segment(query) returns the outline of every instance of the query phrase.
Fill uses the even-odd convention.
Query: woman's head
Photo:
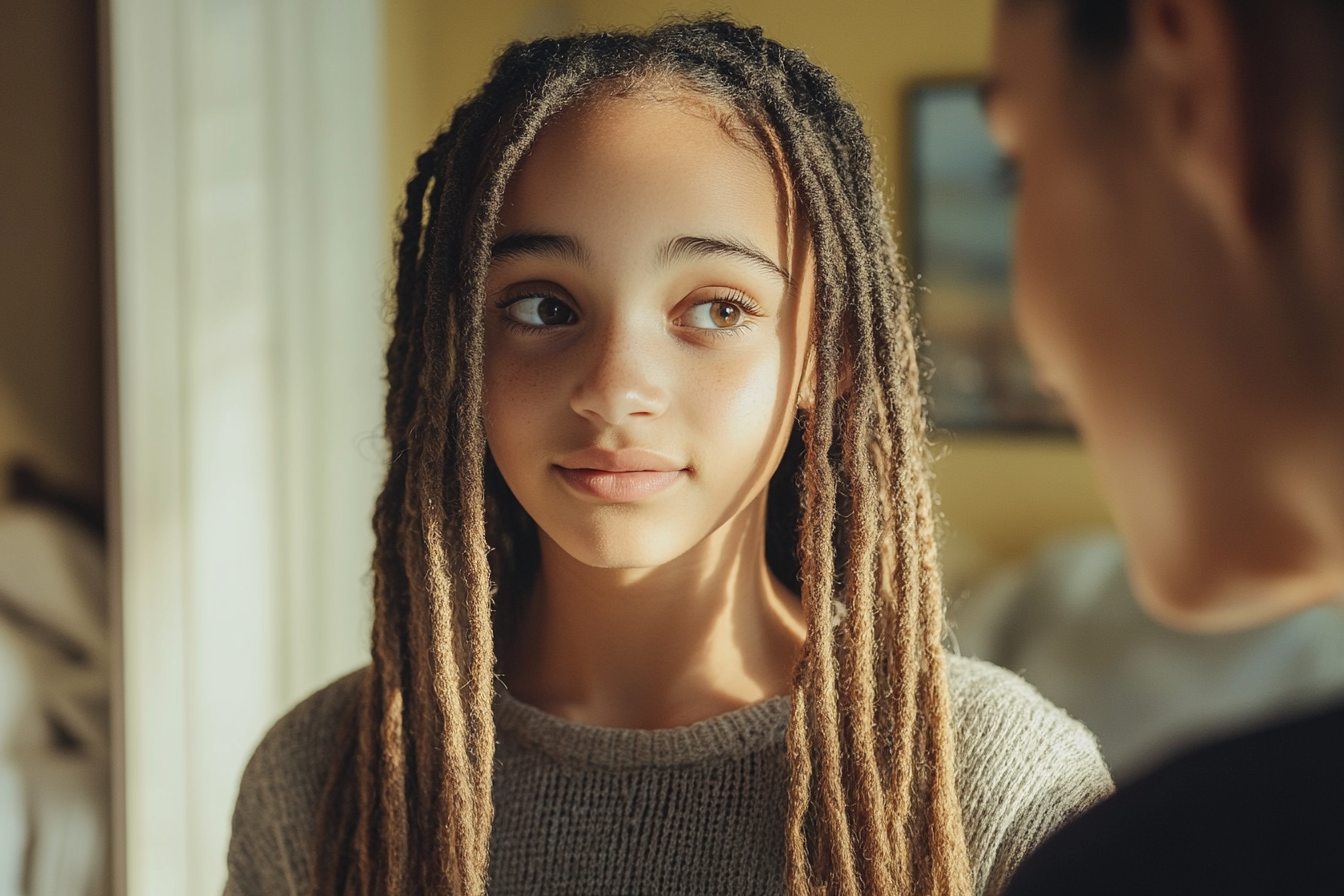
[[[1339,363],[1339,241],[1344,201],[1344,5],[1319,0],[1001,0],[987,108],[994,131],[1020,171],[1014,261],[1014,310],[1024,343],[1042,375],[1069,404],[1091,450],[1128,545],[1135,588],[1149,609],[1169,623],[1206,630],[1252,627],[1301,609],[1340,589],[1334,493],[1305,471],[1337,468],[1344,372]]]
[[[717,20],[668,25],[646,33],[593,34],[514,45],[498,59],[492,77],[421,157],[409,186],[400,244],[386,424],[393,462],[376,513],[374,664],[352,736],[328,788],[318,886],[345,892],[482,892],[489,830],[495,627],[522,598],[538,561],[536,522],[565,550],[592,565],[660,564],[691,548],[744,507],[768,506],[770,564],[801,596],[810,629],[796,673],[789,738],[791,777],[787,861],[790,891],[959,893],[968,887],[940,648],[941,609],[911,313],[860,118],[825,71],[753,30]],[[651,474],[620,479],[591,472],[633,465]],[[836,599],[848,605],[840,627],[829,624]],[[633,490],[650,498],[635,503],[614,500]],[[622,524],[646,536],[623,538]]]

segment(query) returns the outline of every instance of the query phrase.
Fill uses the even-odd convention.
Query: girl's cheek
[[[543,416],[547,407],[561,401],[562,379],[554,369],[545,365],[521,363],[508,363],[507,359],[501,359],[502,363],[492,366],[487,364],[485,377],[484,392],[487,413],[506,414],[512,424],[534,420]]]
[[[693,387],[693,401],[705,414],[717,417],[749,444],[770,436],[773,425],[781,415],[787,416],[787,407],[790,403],[787,393],[791,385],[790,378],[784,375],[778,351],[768,351],[750,359],[740,359],[740,363],[728,364],[712,371]]]

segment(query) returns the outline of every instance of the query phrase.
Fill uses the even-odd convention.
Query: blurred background
[[[672,4],[664,0],[6,0],[0,7],[0,463],[6,487],[0,507],[0,894],[208,894],[221,890],[231,805],[245,760],[270,723],[307,692],[366,661],[371,508],[384,461],[379,427],[385,291],[394,215],[415,156],[507,42],[580,28],[649,24],[668,14],[725,11],[811,53],[844,83],[877,144],[903,249],[911,258],[929,336],[946,582],[958,649],[1014,668],[1096,730],[1119,778],[1133,775],[1172,750],[1210,733],[1317,701],[1344,688],[1344,621],[1327,610],[1232,638],[1196,638],[1160,630],[1137,610],[1088,460],[1058,408],[1036,393],[1012,335],[1006,302],[1011,195],[979,123],[974,88],[988,57],[993,0],[762,0]]]

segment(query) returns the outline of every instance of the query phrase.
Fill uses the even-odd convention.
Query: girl
[[[1010,674],[943,654],[941,604],[909,290],[901,277],[861,120],[825,71],[753,30],[714,20],[665,26],[648,33],[590,34],[510,46],[487,83],[417,161],[401,230],[386,423],[393,461],[376,512],[374,662],[300,705],[270,732],[247,769],[235,814],[229,894],[729,893],[990,893],[1049,831],[1108,792],[1109,780],[1090,736]]]

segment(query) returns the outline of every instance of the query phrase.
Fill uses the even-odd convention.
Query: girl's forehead
[[[721,126],[719,116],[710,116],[702,105],[641,96],[593,99],[560,114],[545,124],[506,189],[506,208],[528,208],[547,217],[562,213],[562,205],[590,206],[599,201],[614,209],[643,201],[667,202],[666,212],[685,207],[691,196],[700,196],[700,208],[730,212],[722,200],[729,195],[755,206],[778,207],[778,186],[766,156],[754,145],[744,146]]]
[[[520,236],[562,238],[573,248],[569,256],[617,262],[654,251],[654,257],[681,238],[719,239],[756,247],[778,267],[791,271],[810,256],[810,245],[797,243],[800,229],[792,205],[792,192],[740,115],[698,97],[641,94],[590,99],[555,116],[545,125],[507,185],[495,229],[496,241]],[[743,131],[752,134],[744,146]],[[724,127],[730,120],[738,130]]]
[[[768,162],[769,158],[760,129],[752,126],[743,113],[723,100],[682,86],[666,84],[651,86],[634,91],[599,90],[574,102],[551,118],[539,131],[537,142],[558,131],[570,135],[601,130],[615,122],[638,118],[647,126],[661,118],[670,127],[684,126],[688,119],[712,125],[730,146]]]
[[[670,81],[643,86],[636,90],[600,90],[581,98],[550,118],[541,128],[508,186],[513,193],[521,172],[537,154],[561,155],[577,162],[592,156],[610,157],[618,145],[626,147],[633,163],[639,164],[639,143],[666,140],[685,147],[711,150],[706,162],[750,167],[767,175],[775,202],[791,226],[803,217],[797,206],[793,178],[778,138],[766,122],[753,120],[725,100]]]

